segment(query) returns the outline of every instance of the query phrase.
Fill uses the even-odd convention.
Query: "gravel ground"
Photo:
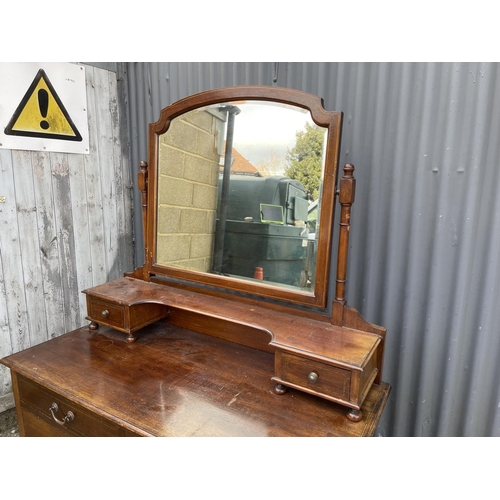
[[[15,408],[13,408],[0,413],[0,437],[19,437],[19,431],[17,421],[17,417]]]

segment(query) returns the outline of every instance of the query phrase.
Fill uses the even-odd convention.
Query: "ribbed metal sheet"
[[[366,319],[388,328],[383,379],[392,384],[393,390],[377,433],[384,436],[500,436],[500,265],[500,64],[488,63],[279,63],[127,63],[126,68],[128,86],[132,157],[134,168],[147,154],[147,124],[158,119],[160,109],[185,96],[208,89],[232,85],[264,84],[295,88],[321,96],[327,109],[345,112],[341,163],[352,162],[356,165],[357,191],[352,217],[347,292],[349,305],[358,308]],[[140,230],[136,232],[139,246],[142,242]]]

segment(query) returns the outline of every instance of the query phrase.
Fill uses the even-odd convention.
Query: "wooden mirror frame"
[[[325,111],[322,98],[297,90],[284,88],[261,86],[238,86],[207,91],[190,96],[174,103],[162,110],[158,121],[149,125],[148,148],[148,165],[142,164],[142,181],[139,187],[143,195],[143,223],[145,230],[145,262],[142,270],[138,269],[135,274],[148,281],[153,277],[166,277],[190,284],[199,284],[215,287],[223,292],[242,292],[258,298],[273,299],[289,303],[326,309],[328,289],[335,209],[342,122],[343,113]],[[173,119],[187,112],[203,106],[241,100],[267,101],[296,106],[308,110],[316,124],[327,129],[327,141],[323,180],[314,290],[312,293],[236,278],[160,265],[156,262],[157,246],[157,222],[159,137],[167,131]]]

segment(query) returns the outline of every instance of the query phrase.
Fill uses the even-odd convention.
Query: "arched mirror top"
[[[188,97],[163,109],[157,122],[149,125],[146,252],[145,269],[149,275],[165,276],[191,284],[196,283],[216,288],[221,292],[242,292],[258,297],[321,308],[326,308],[341,130],[342,113],[325,111],[320,97],[291,89],[257,86],[243,86],[212,90]]]

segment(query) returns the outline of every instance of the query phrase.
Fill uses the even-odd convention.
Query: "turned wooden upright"
[[[345,292],[346,286],[347,264],[349,239],[351,210],[352,205],[354,202],[356,181],[353,176],[354,168],[353,164],[348,163],[343,167],[344,175],[340,181],[338,194],[341,207],[337,265],[337,270],[335,294],[332,310],[332,324],[343,326],[343,320],[344,310],[346,303]]]
[[[379,335],[382,340],[382,345],[378,353],[378,373],[374,383],[380,384],[383,364],[383,358],[386,330],[386,328],[376,325],[365,320],[355,308],[347,306],[345,296],[348,252],[351,212],[351,208],[355,198],[355,191],[356,181],[353,174],[355,168],[353,164],[349,163],[343,167],[344,174],[340,182],[338,194],[341,207],[337,265],[337,271],[335,295],[332,305],[332,311],[331,324],[361,330]]]
[[[142,215],[143,231],[144,243],[145,259],[147,259],[147,255],[148,247],[147,249],[148,234],[147,230],[148,208],[148,163],[145,161],[140,161],[140,170],[138,173],[138,188],[141,193]],[[146,271],[146,266],[143,266],[142,271],[142,279],[149,280],[149,275]]]

